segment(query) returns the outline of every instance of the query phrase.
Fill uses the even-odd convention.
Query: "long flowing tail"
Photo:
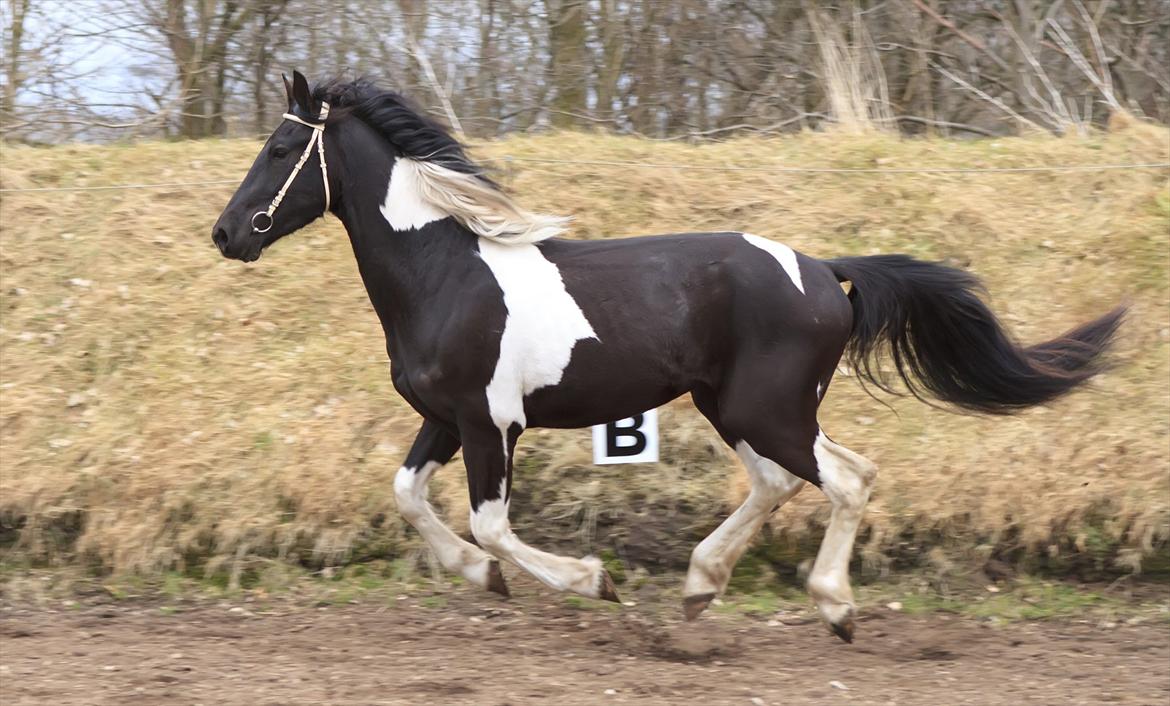
[[[1101,370],[1103,357],[1122,321],[1126,308],[1117,308],[1050,341],[1027,347],[1015,343],[978,295],[985,290],[976,276],[941,264],[918,261],[904,255],[883,255],[868,257],[850,257],[825,261],[840,281],[850,281],[853,325],[846,359],[860,376],[891,393],[890,378],[878,369],[879,356],[888,349],[898,375],[913,395],[923,400],[925,393],[957,406],[982,413],[1006,414],[1051,401],[1075,388]]]

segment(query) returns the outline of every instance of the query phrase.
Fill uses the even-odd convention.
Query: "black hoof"
[[[600,580],[599,594],[598,596],[600,599],[616,603],[621,602],[616,592],[616,587],[608,571],[602,569]]]
[[[839,624],[830,624],[829,626],[832,632],[839,638],[845,642],[850,644],[853,642],[855,626],[854,622],[850,616],[846,616]]]
[[[693,621],[704,611],[715,597],[714,592],[694,595],[684,597],[684,615],[687,621]]]
[[[498,594],[504,597],[510,597],[510,593],[501,570],[499,560],[491,560],[489,564],[486,589],[490,591]]]

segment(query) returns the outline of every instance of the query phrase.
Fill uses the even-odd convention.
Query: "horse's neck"
[[[372,196],[348,203],[340,217],[350,237],[360,273],[372,303],[389,335],[399,332],[411,322],[431,314],[431,309],[442,306],[450,287],[456,287],[465,279],[461,273],[475,264],[477,237],[450,217],[432,222],[418,228],[394,229],[381,212],[381,203]]]
[[[342,155],[337,170],[339,185],[346,185],[336,212],[348,232],[364,285],[392,344],[395,338],[407,338],[418,321],[430,320],[450,303],[453,292],[477,264],[477,237],[450,217],[427,222],[437,214],[409,219],[411,227],[382,213],[396,156],[382,138],[357,121],[344,121],[336,134],[336,152]]]

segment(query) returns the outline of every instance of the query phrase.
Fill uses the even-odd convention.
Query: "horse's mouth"
[[[278,236],[267,235],[258,247],[240,255],[239,260],[246,263],[250,263],[258,260],[263,253],[274,243],[280,238]]]

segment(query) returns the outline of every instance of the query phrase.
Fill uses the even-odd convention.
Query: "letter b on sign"
[[[612,464],[658,462],[657,410],[652,409],[639,415],[592,427],[594,463],[599,465]]]

